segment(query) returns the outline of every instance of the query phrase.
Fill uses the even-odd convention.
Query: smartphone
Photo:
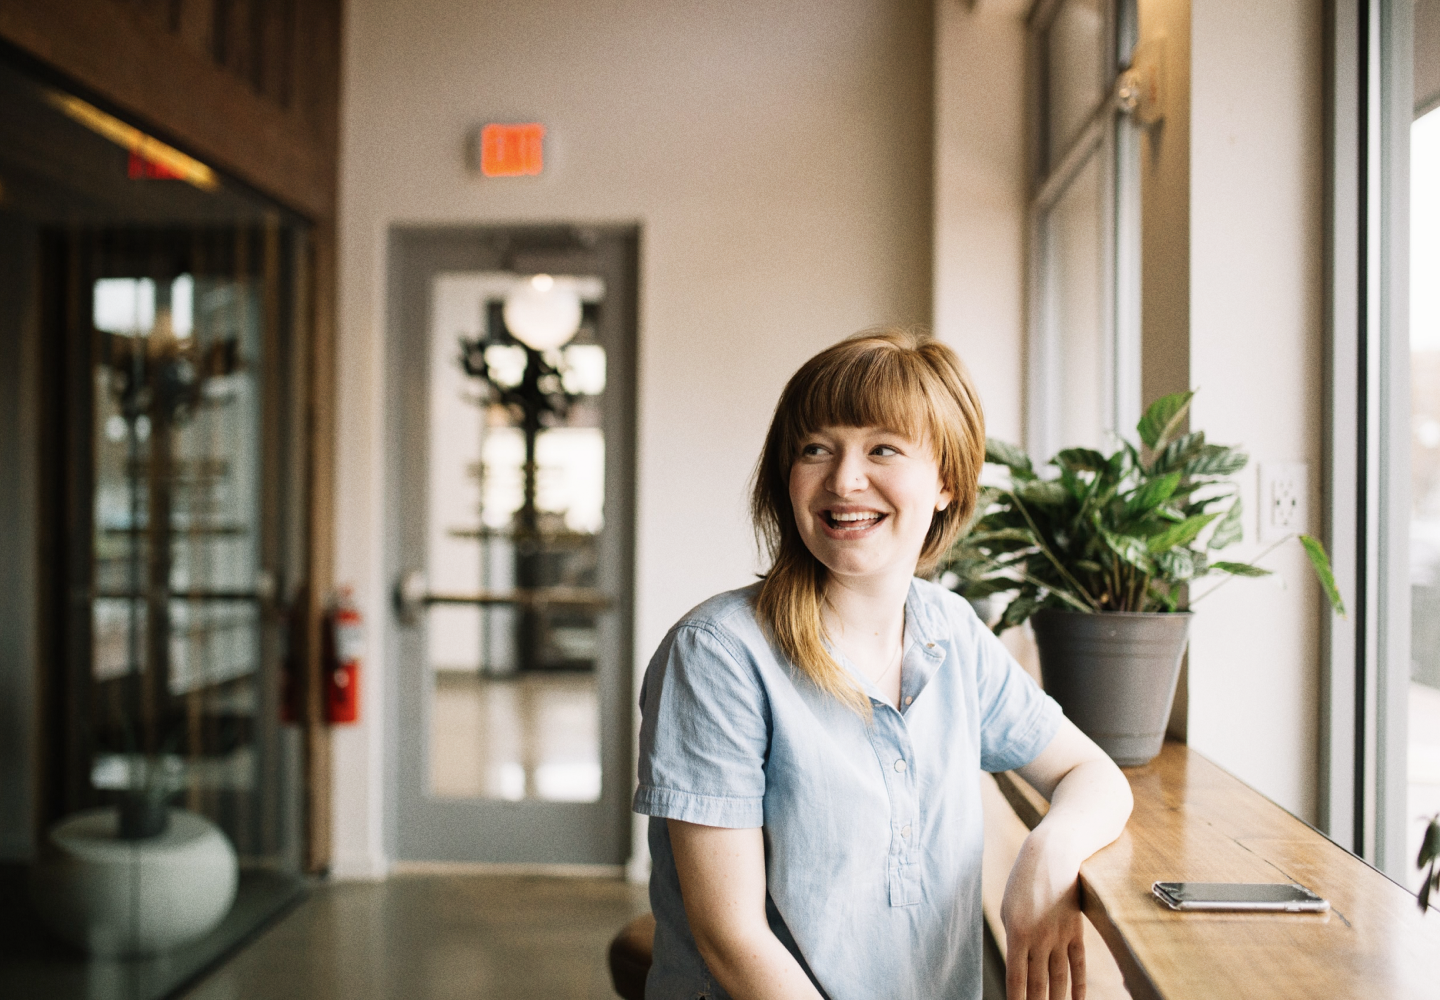
[[[1330,903],[1303,886],[1293,883],[1231,883],[1157,882],[1152,885],[1152,893],[1170,909],[1186,911],[1209,910],[1269,911],[1282,912],[1322,912],[1330,909]]]

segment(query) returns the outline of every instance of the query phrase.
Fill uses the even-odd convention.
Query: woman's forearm
[[[700,935],[695,936],[702,956],[715,979],[735,1000],[820,1000],[820,995],[800,965],[769,928],[765,927],[709,936],[702,942]]]
[[[820,995],[799,963],[771,931],[765,914],[766,882],[763,835],[760,829],[724,829],[691,824],[671,819],[667,823],[690,932],[711,974],[735,1000],[820,1000]]]
[[[1124,829],[1133,805],[1131,789],[1123,775],[1108,759],[1087,761],[1074,767],[1057,784],[1052,794],[1048,812],[1031,837],[1043,842],[1048,852],[1077,872],[1082,862],[1097,851],[1114,841]]]

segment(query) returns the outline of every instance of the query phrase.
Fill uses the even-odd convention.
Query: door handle
[[[413,569],[400,573],[394,591],[394,601],[397,614],[402,624],[413,625],[419,622],[425,607],[434,604],[484,606],[516,606],[535,609],[556,607],[598,612],[610,609],[615,603],[608,594],[591,588],[561,587],[524,588],[501,592],[482,592],[459,594],[429,592],[427,575],[421,570]]]
[[[413,569],[401,572],[396,583],[394,597],[396,612],[402,624],[413,625],[419,622],[428,597],[428,581],[424,570]]]

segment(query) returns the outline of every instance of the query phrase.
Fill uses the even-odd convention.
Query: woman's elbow
[[[692,933],[697,949],[710,972],[721,985],[738,980],[743,969],[758,958],[762,947],[754,934],[738,928],[722,927],[692,926]]]

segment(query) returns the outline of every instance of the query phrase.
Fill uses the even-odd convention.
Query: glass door
[[[402,860],[618,864],[627,852],[629,623],[633,244],[627,236],[593,234],[584,242],[564,232],[483,232],[464,238],[401,233],[396,240],[403,317],[392,344],[396,412],[396,537],[399,760],[397,855]]]

